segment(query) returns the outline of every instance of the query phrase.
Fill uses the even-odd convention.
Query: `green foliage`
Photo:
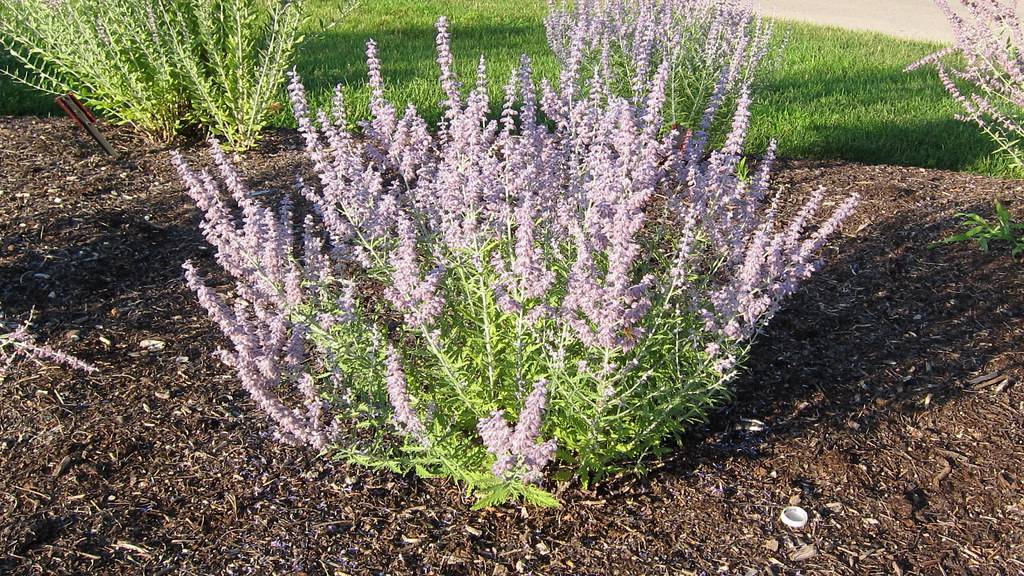
[[[992,140],[997,146],[995,154],[1003,159],[1008,168],[1007,175],[1018,177],[1024,176],[1024,144],[1022,140],[1023,133],[1015,133],[1011,131],[996,129],[989,125],[983,125],[982,129]],[[1018,109],[1008,112],[1014,114],[1021,115],[1022,111]],[[1009,109],[1009,105],[1003,102],[997,104]]]
[[[963,225],[967,229],[961,233],[945,239],[940,243],[947,244],[974,240],[984,252],[988,252],[991,243],[999,242],[1009,244],[1011,251],[1011,255],[1015,257],[1024,253],[1024,222],[1017,222],[1006,208],[997,200],[995,206],[995,220],[991,221],[975,213],[960,213],[956,215],[964,219]]]
[[[195,124],[207,127],[214,134],[224,137],[233,148],[251,147],[259,139],[259,131],[268,123],[279,96],[285,73],[295,47],[301,40],[299,33],[301,1],[291,0],[180,0],[171,4],[171,12],[166,13],[166,23],[176,25],[166,37],[166,44],[171,50],[171,60],[176,63],[191,100],[191,119]]]
[[[0,43],[13,63],[1,69],[0,73],[42,91],[56,94],[73,91],[116,123],[132,124],[157,140],[165,141],[187,129],[195,128],[225,139],[231,148],[251,148],[272,116],[295,45],[300,41],[301,0],[0,0]]]
[[[776,23],[774,55],[762,72],[754,106],[750,151],[762,150],[772,138],[779,140],[779,156],[846,160],[960,170],[999,176],[1016,174],[1003,155],[993,155],[998,146],[976,128],[953,119],[961,111],[929,69],[904,74],[906,64],[942,48],[936,44],[899,39],[890,36],[786,21]],[[502,85],[524,52],[531,55],[538,77],[557,78],[557,65],[547,46],[542,20],[547,11],[544,0],[379,0],[359,2],[359,9],[347,14],[348,3],[335,0],[305,0],[303,8],[309,15],[301,29],[306,38],[293,60],[306,82],[312,104],[319,109],[328,107],[335,84],[344,85],[347,103],[354,117],[367,117],[369,96],[364,59],[366,37],[377,39],[383,61],[402,64],[398,69],[385,70],[389,98],[402,109],[410,102],[431,122],[440,118],[443,95],[435,80],[433,23],[440,14],[453,16],[455,54],[485,54],[492,74],[489,87],[492,101],[500,101]],[[49,102],[0,75],[0,114],[44,114],[52,110]],[[475,57],[459,58],[456,69],[462,77],[472,77],[477,63]],[[275,126],[294,126],[292,116],[283,111],[272,118]],[[324,31],[324,24],[343,20],[344,24]],[[14,71],[18,65],[11,60],[6,67]],[[4,54],[0,54],[0,67],[4,67]]]
[[[541,437],[557,439],[561,478],[579,478],[584,485],[622,471],[642,471],[644,460],[666,454],[690,424],[703,422],[708,411],[728,398],[727,374],[722,374],[704,348],[714,339],[694,312],[681,311],[677,306],[678,290],[662,294],[639,329],[648,333],[637,347],[627,351],[590,347],[555,317],[531,323],[525,311],[507,312],[497,304],[493,287],[501,281],[490,261],[499,252],[509,258],[515,246],[511,238],[466,250],[452,267],[444,288],[447,304],[443,317],[428,329],[397,328],[399,333],[385,338],[383,326],[397,326],[397,319],[368,295],[358,300],[356,321],[332,325],[328,331],[316,328],[316,317],[339,312],[327,301],[311,304],[295,321],[313,327],[309,336],[318,349],[328,351],[333,365],[344,373],[345,392],[328,398],[340,421],[349,423],[354,429],[332,447],[337,457],[360,465],[430,478],[443,476],[456,479],[478,498],[477,508],[520,499],[538,506],[557,506],[557,500],[545,490],[516,478],[498,478],[489,471],[495,460],[479,442],[478,422],[499,409],[518,406],[507,418],[514,423],[532,382],[543,378],[549,382],[549,395]],[[383,381],[387,380],[385,346],[388,339],[399,344],[409,390],[420,414],[427,414],[426,446],[396,427]],[[564,294],[574,252],[570,246],[556,246],[551,252],[564,254],[564,266],[555,268],[557,287],[549,297],[554,305]],[[646,247],[652,272],[668,268],[672,260],[662,236],[655,236]],[[367,275],[383,282],[388,276],[388,265],[381,260]],[[744,358],[744,347],[723,341],[726,353]]]

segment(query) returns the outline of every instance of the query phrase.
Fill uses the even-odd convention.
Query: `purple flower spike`
[[[413,328],[420,328],[428,325],[442,313],[445,301],[440,293],[440,286],[443,275],[443,268],[438,268],[425,275],[421,275],[416,252],[416,235],[413,223],[406,218],[400,218],[398,222],[399,245],[392,257],[393,270],[391,284],[386,291],[386,295],[398,310],[402,312],[408,325]]]
[[[0,334],[0,378],[2,378],[6,370],[16,359],[30,359],[42,362],[50,362],[91,374],[99,371],[97,367],[59,350],[50,347],[37,344],[34,338],[29,334],[26,326],[20,326],[4,334]]]
[[[412,403],[412,399],[408,390],[406,378],[401,362],[401,358],[398,352],[392,345],[387,344],[387,387],[388,397],[394,411],[394,419],[399,428],[423,443],[427,443],[426,431]]]
[[[952,3],[946,0],[934,0],[952,27],[955,38],[955,45],[932,54],[909,66],[907,70],[912,71],[925,66],[934,66],[942,84],[963,111],[957,118],[961,120],[975,123],[997,143],[1018,169],[1024,169],[1024,82],[1024,16],[1018,3],[1006,0],[959,0]]]
[[[504,411],[498,409],[488,417],[480,420],[478,424],[478,430],[485,447],[497,459],[491,471],[497,476],[508,479],[517,477],[527,483],[538,482],[543,476],[542,470],[555,456],[557,443],[554,439],[538,443],[548,393],[546,380],[540,379],[535,384],[533,389],[526,399],[517,424],[514,430],[510,428],[504,417]]]

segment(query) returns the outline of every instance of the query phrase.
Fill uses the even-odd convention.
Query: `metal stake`
[[[74,94],[69,92],[68,94],[57,97],[56,102],[59,107],[79,125],[87,131],[92,137],[104,150],[111,157],[116,160],[120,156],[116,149],[106,140],[95,125],[96,118],[81,102]]]

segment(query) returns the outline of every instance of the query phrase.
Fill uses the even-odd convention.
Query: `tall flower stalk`
[[[952,5],[946,0],[934,0],[951,24],[956,40],[954,45],[926,57],[908,67],[908,72],[927,66],[934,66],[943,85],[963,110],[958,119],[977,124],[1000,148],[1018,173],[1024,172],[1024,14],[1020,14],[1014,4],[1000,0],[958,0]]]
[[[454,75],[447,20],[438,21],[438,62],[446,98],[444,120],[433,134],[413,107],[400,114],[385,99],[375,44],[368,44],[372,118],[362,124],[363,138],[350,136],[340,90],[333,110],[311,118],[300,79],[293,74],[289,93],[317,182],[297,186],[310,214],[299,219],[287,198],[277,210],[252,198],[214,144],[212,152],[219,179],[176,161],[190,193],[205,214],[203,230],[236,286],[231,298],[207,288],[193,263],[186,266],[187,279],[235,349],[222,354],[285,438],[326,450],[359,464],[459,479],[487,505],[515,498],[553,505],[554,499],[538,486],[552,467],[562,468],[587,483],[623,468],[635,469],[728,395],[728,384],[758,328],[816,267],[821,247],[855,207],[855,197],[836,208],[812,234],[809,230],[824,201],[818,193],[792,221],[780,221],[770,193],[771,150],[751,179],[738,175],[749,124],[751,94],[741,91],[723,149],[711,150],[706,129],[685,137],[666,125],[669,63],[663,62],[626,97],[609,90],[611,71],[599,69],[581,84],[567,71],[560,83],[537,86],[527,57],[508,81],[500,115],[491,118],[484,60],[468,91]],[[711,97],[702,116],[719,115],[724,99]],[[721,94],[730,80],[723,75],[713,91]]]

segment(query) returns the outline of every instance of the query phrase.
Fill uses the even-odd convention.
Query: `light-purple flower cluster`
[[[951,24],[956,40],[954,45],[930,55],[910,65],[907,70],[912,71],[925,66],[935,66],[943,85],[964,111],[959,119],[976,123],[1008,153],[1016,166],[1024,170],[1024,148],[1020,143],[1024,136],[1024,14],[1019,13],[1014,4],[1000,0],[960,0],[955,3],[956,9],[946,0],[934,0]]]
[[[750,82],[768,51],[772,25],[755,17],[751,0],[548,0],[549,13],[545,20],[548,42],[563,66],[563,89],[568,81],[574,85],[586,80],[588,65],[599,69],[594,74],[612,77],[627,75],[628,89],[624,91],[640,106],[655,82],[668,83],[669,106],[664,115],[670,123],[694,127],[689,123],[700,119],[700,111],[708,97],[723,99]],[[662,75],[660,69],[663,64],[668,66],[667,74]]]
[[[393,345],[387,344],[387,391],[389,400],[394,409],[394,421],[404,432],[414,437],[421,442],[427,441],[425,428],[413,405],[405,373],[402,367],[402,360],[400,355]]]
[[[431,324],[443,310],[444,302],[443,298],[439,293],[439,285],[444,272],[443,266],[436,268],[424,277],[420,272],[416,250],[418,246],[414,224],[407,218],[402,216],[397,219],[397,234],[398,240],[396,249],[392,252],[390,262],[393,268],[391,279],[391,285],[386,288],[386,295],[397,309],[403,313],[407,325],[414,328],[420,328]]]
[[[291,321],[295,309],[310,297],[303,277],[323,277],[322,262],[326,259],[313,236],[307,233],[305,251],[308,268],[304,270],[298,262],[290,198],[286,195],[276,210],[262,204],[253,197],[216,142],[211,141],[211,156],[221,176],[220,180],[231,196],[239,214],[222,199],[220,186],[208,171],[193,171],[179,154],[174,154],[173,160],[189,194],[204,213],[201,228],[206,238],[216,249],[217,263],[235,279],[235,298],[230,302],[207,285],[192,262],[184,263],[186,282],[197,294],[199,302],[233,345],[234,352],[221,351],[220,358],[235,369],[244,387],[260,408],[267,412],[276,426],[275,432],[282,440],[323,449],[331,438],[330,425],[323,417],[323,406],[306,366],[306,327]],[[290,383],[304,400],[302,409],[289,407],[277,391]]]
[[[558,443],[553,439],[543,442],[538,442],[548,393],[547,381],[542,379],[537,381],[525,401],[514,429],[506,422],[504,410],[496,410],[490,416],[479,421],[478,428],[482,440],[488,451],[496,460],[492,467],[492,472],[497,476],[503,478],[518,478],[526,482],[536,482],[542,478],[542,469],[554,458]]]
[[[87,373],[94,373],[98,371],[97,367],[67,353],[48,346],[38,344],[33,336],[29,333],[26,325],[21,325],[5,333],[0,333],[0,379],[4,376],[12,364],[19,359],[28,359],[43,362],[50,362]]]

